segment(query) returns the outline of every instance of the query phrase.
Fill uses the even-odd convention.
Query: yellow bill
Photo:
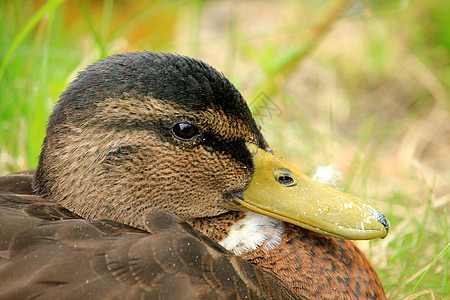
[[[250,210],[294,224],[313,231],[345,239],[366,239],[383,238],[388,234],[389,223],[383,214],[363,200],[328,186],[312,179],[302,173],[273,150],[266,151],[248,142],[247,146],[253,155],[253,159],[255,167],[255,172],[250,185],[242,194],[234,195],[232,200]]]

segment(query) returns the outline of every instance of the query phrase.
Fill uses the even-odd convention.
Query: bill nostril
[[[292,186],[294,183],[294,179],[292,177],[288,176],[279,176],[277,179],[277,181],[281,184],[285,186]]]
[[[289,169],[283,168],[282,168],[274,171],[273,175],[274,175],[275,180],[285,187],[288,187],[293,186],[297,184],[297,182],[292,175],[292,173]]]

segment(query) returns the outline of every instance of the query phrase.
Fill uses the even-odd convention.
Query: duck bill
[[[287,161],[283,160],[279,154],[271,149],[267,151],[248,143],[247,146],[252,154],[255,168],[254,175],[249,187],[241,194],[233,196],[232,200],[250,210],[291,223],[310,230],[332,236],[348,239],[366,239],[383,238],[387,235],[389,226],[388,222],[382,213],[361,199],[350,195],[314,180],[303,174]]]

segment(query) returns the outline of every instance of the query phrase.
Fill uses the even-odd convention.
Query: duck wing
[[[245,260],[232,254],[172,214],[160,211],[148,214],[145,220],[148,232],[109,220],[85,220],[61,206],[47,201],[32,193],[31,182],[33,170],[21,173],[0,177],[0,299],[191,299],[226,299],[231,298],[268,299],[294,299],[293,294],[275,277],[255,267]]]

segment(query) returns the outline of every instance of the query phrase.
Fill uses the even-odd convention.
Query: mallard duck
[[[50,116],[37,170],[0,177],[0,232],[2,251],[0,263],[0,299],[157,299],[220,299],[224,298],[299,299],[384,299],[385,295],[380,280],[368,261],[349,239],[369,239],[386,237],[389,223],[382,214],[364,201],[311,179],[285,160],[267,143],[240,93],[224,76],[206,63],[180,55],[136,52],[111,56],[87,67],[64,91]]]

